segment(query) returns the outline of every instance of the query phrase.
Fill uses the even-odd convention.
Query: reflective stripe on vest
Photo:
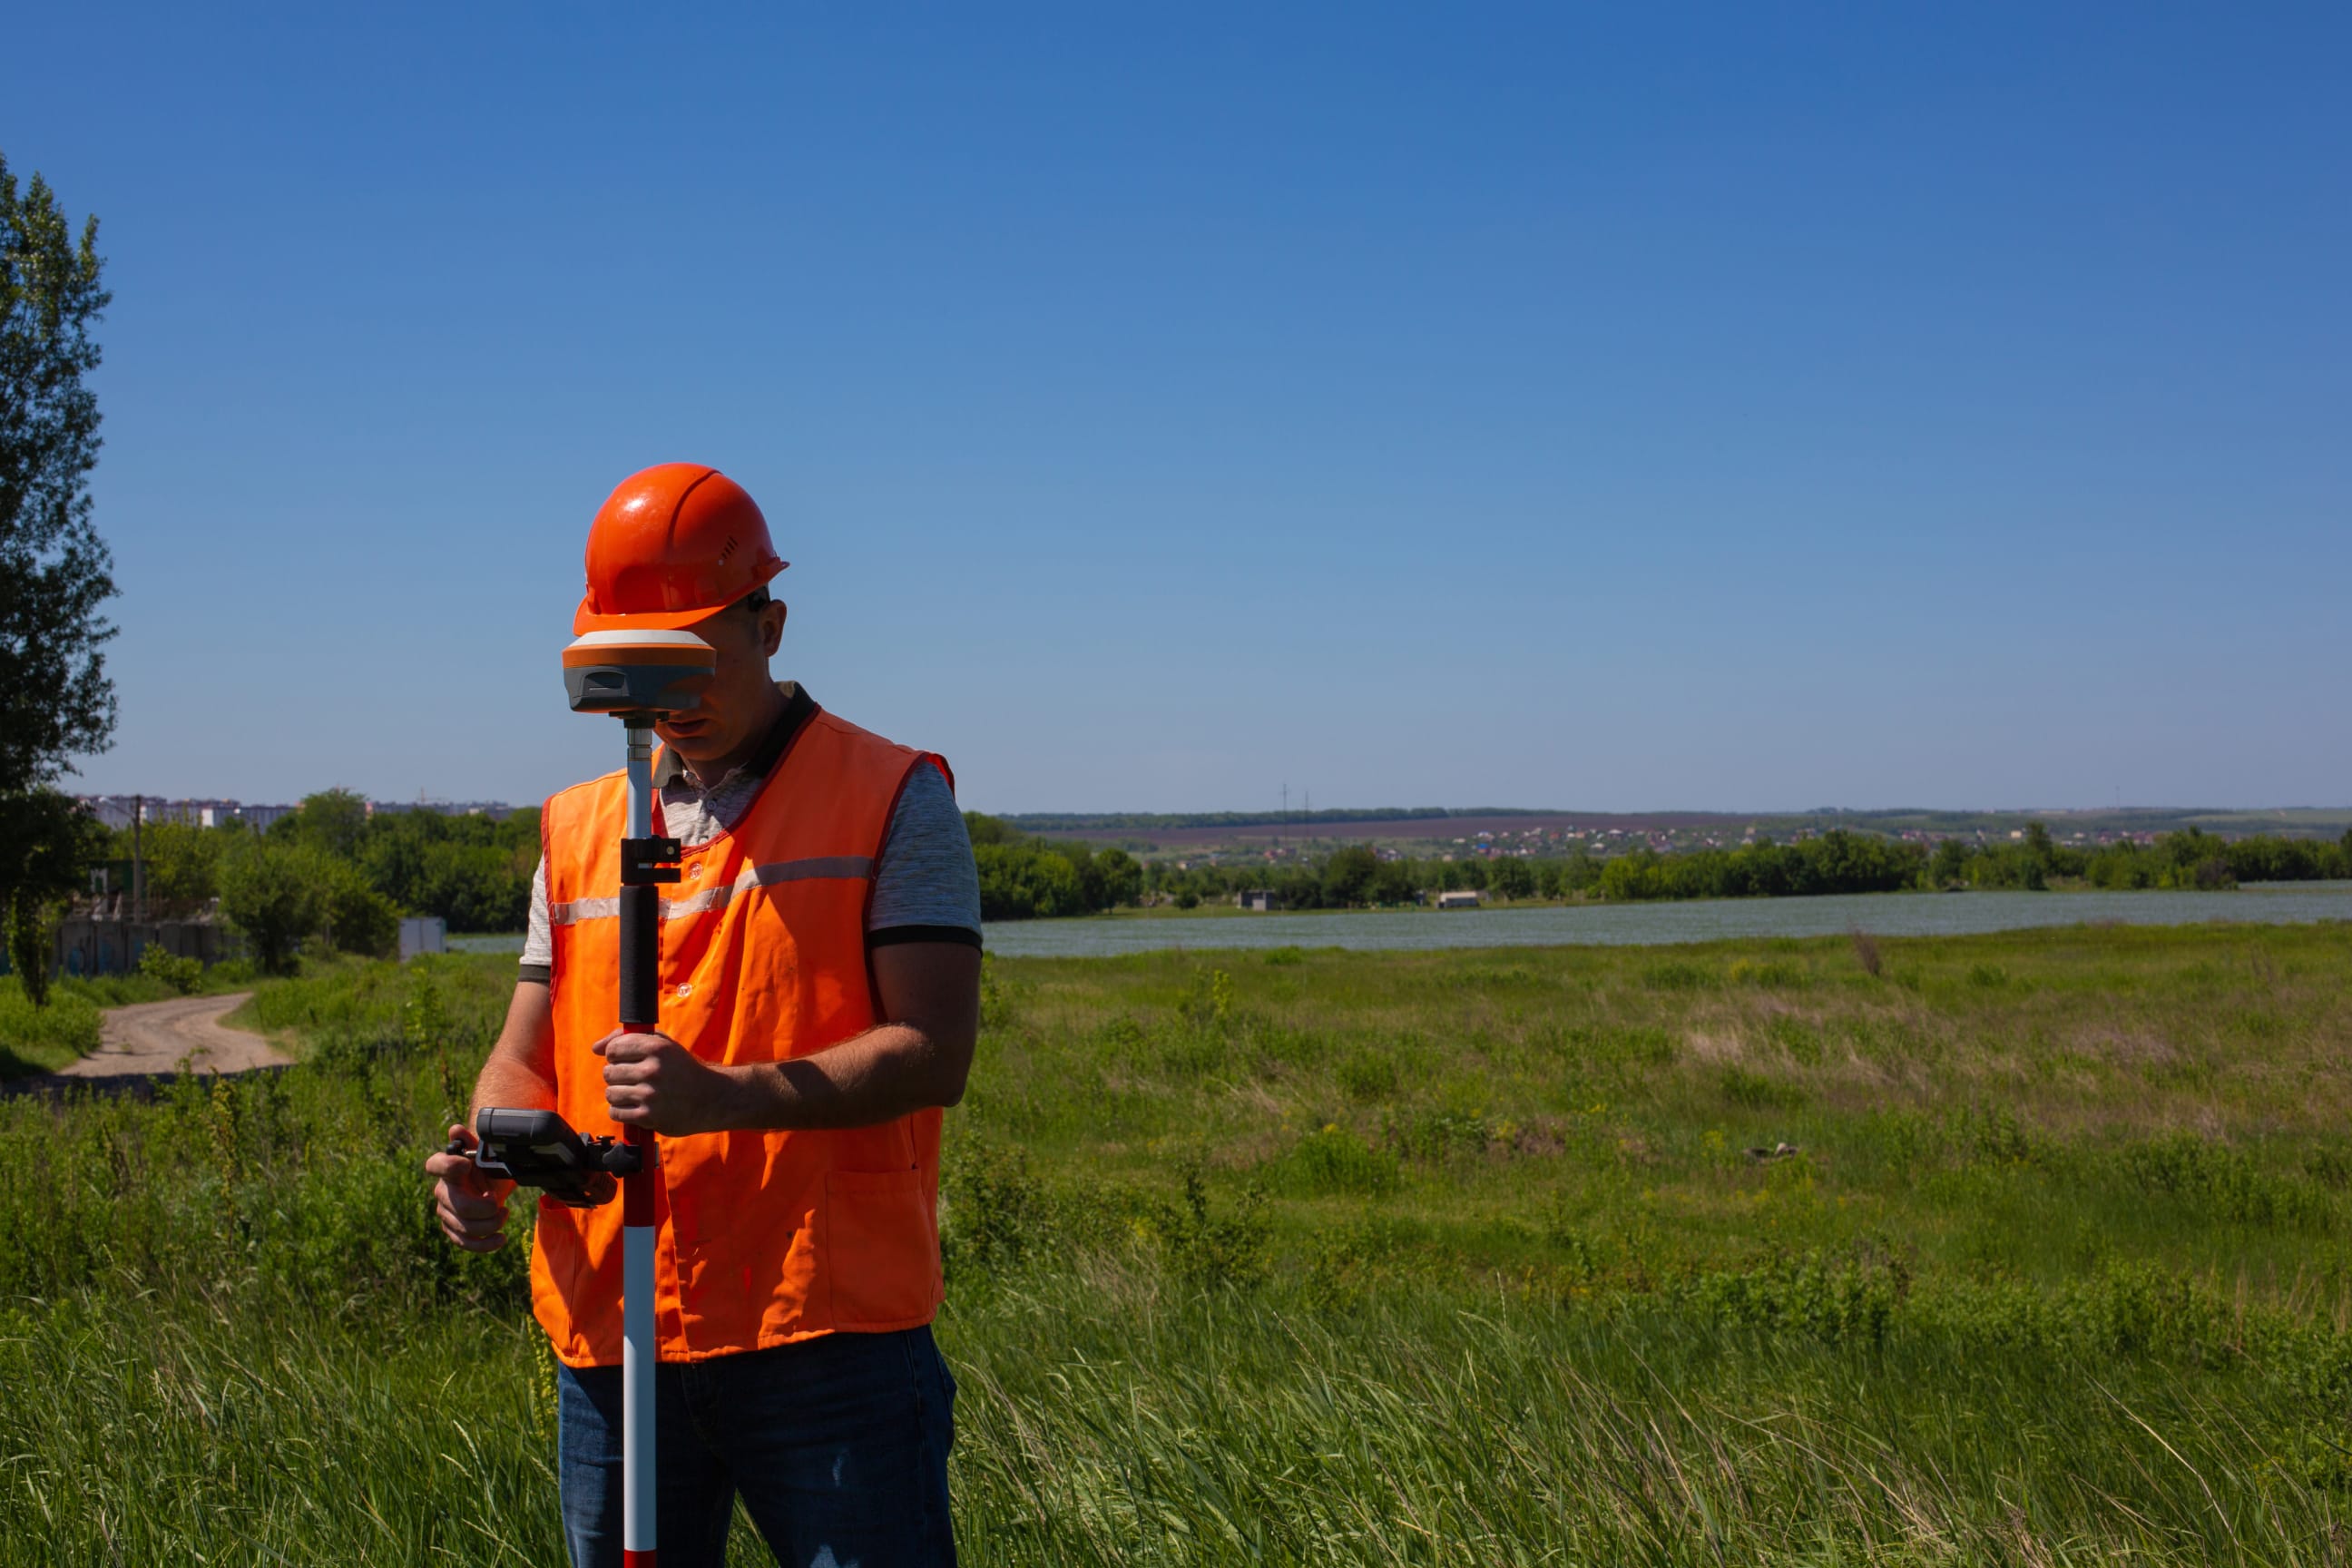
[[[720,909],[733,895],[764,885],[807,879],[871,879],[876,860],[868,856],[834,856],[747,867],[731,884],[682,898],[658,900],[659,916],[664,920],[686,918]],[[549,904],[550,923],[562,926],[589,920],[617,919],[619,905],[617,895]]]
[[[656,1301],[661,1360],[691,1361],[794,1342],[834,1331],[885,1331],[929,1322],[941,1297],[936,1220],[940,1111],[931,1110],[858,1130],[660,1136]],[[913,768],[944,763],[892,744],[819,710],[806,721],[743,818],[726,835],[684,850],[681,881],[661,903],[661,1029],[707,1062],[736,1066],[805,1056],[864,1031],[877,1021],[863,931],[872,879],[897,799]],[[619,839],[625,826],[625,780],[617,773],[552,796],[541,816],[551,921],[557,1109],[583,1133],[614,1133],[593,1043],[616,1027]],[[541,1202],[531,1265],[534,1309],[562,1360],[576,1367],[620,1361],[620,1205],[580,1211]]]

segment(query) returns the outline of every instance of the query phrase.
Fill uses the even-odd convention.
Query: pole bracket
[[[640,838],[624,838],[621,842],[621,883],[624,887],[677,883],[680,879],[681,842],[674,837],[652,837]]]

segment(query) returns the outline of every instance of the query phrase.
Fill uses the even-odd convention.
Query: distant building
[[[236,800],[110,795],[79,797],[104,826],[129,831],[136,819],[150,825],[167,823],[203,827],[224,827],[237,824],[259,831],[299,808],[291,805],[247,805]]]
[[[135,969],[146,948],[158,945],[174,956],[194,958],[206,964],[242,953],[241,942],[218,919],[215,900],[194,915],[141,921],[132,920],[130,895],[120,892],[75,900],[55,931],[51,973],[78,977],[124,973]],[[0,955],[0,973],[8,973],[7,960]]]
[[[1439,892],[1434,905],[1440,910],[1479,907],[1482,900],[1481,894],[1475,890],[1463,889]]]
[[[1249,889],[1239,894],[1238,901],[1242,909],[1262,912],[1271,912],[1280,908],[1279,900],[1271,889]]]
[[[446,921],[440,916],[405,917],[399,923],[399,960],[404,963],[417,955],[428,953],[444,953],[447,952]]]

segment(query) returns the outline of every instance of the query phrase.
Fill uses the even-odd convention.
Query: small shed
[[[1249,889],[1242,892],[1238,897],[1240,908],[1267,913],[1280,908],[1279,900],[1271,889]]]
[[[1440,892],[1436,898],[1435,906],[1438,910],[1472,909],[1478,908],[1482,900],[1481,894],[1476,890],[1460,889]]]
[[[404,963],[423,953],[444,953],[447,952],[446,922],[442,917],[407,917],[401,920],[399,934],[399,960]]]

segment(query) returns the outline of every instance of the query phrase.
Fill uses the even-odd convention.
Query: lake
[[[2106,921],[2162,924],[2226,921],[2289,923],[2352,919],[2352,881],[2254,885],[2231,891],[1901,893],[1433,911],[1309,912],[1202,918],[1129,918],[1110,916],[987,924],[982,934],[987,951],[1009,956],[1104,956],[1165,949],[1260,949],[1288,945],[1369,950],[1686,942],[1744,937],[1797,937],[1843,933],[1853,928],[1885,936],[1972,934],[2021,928]]]
[[[1274,913],[1250,916],[1141,918],[1111,916],[990,923],[982,929],[987,950],[1009,956],[1104,956],[1166,949],[1260,949],[1288,945],[1371,950],[1583,944],[1656,944],[1737,938],[1839,934],[1856,927],[1880,936],[1948,935],[2090,922],[2177,924],[2215,921],[2289,923],[2352,919],[2352,881],[2255,885],[2221,892],[1908,893],[1477,910]],[[451,937],[448,945],[457,951],[520,953],[523,938],[516,934]]]

